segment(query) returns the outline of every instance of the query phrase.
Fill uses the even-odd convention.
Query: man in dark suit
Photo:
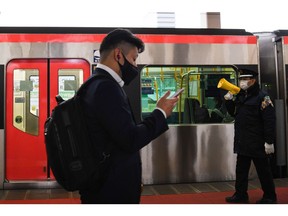
[[[110,154],[109,160],[109,165],[106,169],[105,178],[102,183],[96,182],[89,185],[88,189],[79,191],[82,203],[104,203],[117,204],[121,203],[130,204],[136,204],[140,202],[141,188],[141,176],[142,178],[141,162],[139,150],[168,129],[166,118],[170,116],[179,98],[168,98],[170,92],[167,92],[157,103],[157,108],[146,118],[140,123],[136,125],[128,99],[122,87],[129,84],[139,73],[137,67],[136,61],[139,53],[144,52],[144,43],[127,29],[116,29],[108,34],[103,40],[100,47],[100,62],[97,66],[96,70],[96,74],[102,74],[101,78],[94,80],[92,84],[88,87],[83,99],[83,104],[91,136],[95,143],[94,148],[106,148]]]

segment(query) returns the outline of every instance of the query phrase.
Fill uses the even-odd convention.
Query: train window
[[[66,100],[74,96],[76,91],[83,82],[83,70],[81,69],[60,69],[58,72],[58,87],[59,95],[65,100]]]
[[[36,116],[39,116],[39,84],[39,76],[33,76],[35,75],[31,76],[30,77],[30,82],[32,85],[32,87],[30,91],[29,92],[30,96],[30,100],[29,107],[30,113],[31,113]]]
[[[185,89],[181,96],[179,96],[179,102],[173,111],[172,115],[168,120],[168,124],[200,124],[223,123],[233,122],[234,119],[228,114],[223,102],[224,96],[227,92],[226,90],[218,89],[217,85],[220,79],[223,78],[232,83],[237,84],[236,72],[233,66],[192,66],[188,67],[180,66],[175,67],[171,66],[147,66],[142,69],[141,74],[141,97],[142,117],[146,116],[154,110],[158,99],[165,94],[166,91],[170,90],[172,95],[177,89],[181,88]]]
[[[39,111],[39,71],[36,69],[15,69],[13,72],[14,83],[13,92],[13,125],[18,129],[24,132],[34,135],[38,135],[38,123],[39,119],[38,115]]]

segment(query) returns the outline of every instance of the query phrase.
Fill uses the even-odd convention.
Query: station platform
[[[225,204],[225,196],[231,196],[234,192],[234,181],[229,181],[225,182],[214,182],[194,183],[172,184],[150,185],[144,185],[144,188],[141,199],[141,204]],[[80,202],[78,192],[68,192],[60,188],[55,189],[18,189],[0,190],[0,204],[20,204],[24,203],[31,204],[79,204]],[[288,204],[288,178],[280,178],[278,179],[274,179],[279,204]],[[262,192],[260,183],[258,178],[249,181],[248,192],[252,205],[256,200],[261,199],[263,192]]]

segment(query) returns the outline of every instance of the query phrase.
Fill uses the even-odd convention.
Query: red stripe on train
[[[212,44],[210,43],[219,44],[256,44],[257,40],[256,36],[248,36],[226,35],[161,35],[141,34],[137,34],[145,43],[173,43],[180,44],[184,43],[199,44]],[[0,42],[91,42],[100,43],[106,35],[104,34],[0,34]]]
[[[256,44],[258,39],[254,36],[240,36],[232,35],[226,36],[228,35],[194,35],[148,35],[142,34],[144,35],[138,35],[144,40],[142,41],[153,43],[182,43],[209,44],[213,43],[226,44],[226,43],[231,44]]]

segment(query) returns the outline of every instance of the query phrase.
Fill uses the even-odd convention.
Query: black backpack
[[[58,95],[56,98],[58,105],[53,110],[50,117],[45,121],[45,137],[46,151],[48,159],[48,162],[57,181],[62,187],[69,191],[85,189],[89,186],[94,185],[98,182],[99,185],[103,179],[103,169],[105,169],[104,163],[107,163],[110,154],[104,152],[106,151],[96,153],[93,147],[92,144],[81,106],[81,95],[90,83],[91,83],[97,78],[101,77],[101,75],[95,75],[91,77],[80,87],[75,96],[65,101]]]

